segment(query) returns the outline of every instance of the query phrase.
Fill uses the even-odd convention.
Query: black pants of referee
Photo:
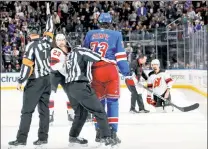
[[[50,78],[49,75],[42,77],[36,79],[32,79],[28,80],[24,89],[23,98],[23,103],[21,113],[21,120],[19,128],[17,135],[17,140],[20,142],[26,142],[27,140],[32,118],[32,115],[35,110],[35,109],[38,104],[38,109],[40,121],[39,122],[38,138],[43,141],[48,139],[49,123],[49,107],[48,109],[49,98],[51,91],[51,89]]]
[[[132,86],[127,84],[127,86],[129,90],[131,93],[131,103],[130,110],[135,110],[136,102],[137,102],[139,108],[139,112],[141,110],[145,110],[143,101],[142,94],[138,94],[136,89],[135,86]]]
[[[75,112],[75,117],[70,131],[69,136],[74,137],[78,137],[81,131],[83,126],[86,121],[88,115],[88,111],[94,115],[100,127],[101,135],[101,137],[110,137],[110,131],[105,110],[103,106],[99,100],[97,100],[97,97],[94,90],[93,90],[87,82],[77,81],[79,82],[75,82],[67,83],[67,93],[70,97],[70,99],[71,105]]]

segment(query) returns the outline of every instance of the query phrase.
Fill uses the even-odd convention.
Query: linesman
[[[21,90],[22,83],[28,80],[24,88],[23,99],[23,103],[21,113],[21,119],[18,132],[15,141],[8,142],[10,146],[25,146],[27,142],[27,139],[31,123],[32,115],[34,111],[36,106],[38,105],[39,118],[40,118],[38,134],[38,140],[32,144],[37,145],[47,144],[48,135],[49,127],[49,110],[48,106],[51,89],[50,79],[49,75],[50,71],[50,66],[49,62],[50,56],[50,51],[52,48],[53,35],[53,31],[54,27],[52,17],[50,14],[49,3],[47,3],[47,7],[46,11],[47,17],[46,30],[41,38],[38,34],[38,29],[36,28],[29,29],[29,33],[28,34],[31,40],[26,46],[25,53],[23,58],[21,67],[20,76],[18,80],[17,89]]]

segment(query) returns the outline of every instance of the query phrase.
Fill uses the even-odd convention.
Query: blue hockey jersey
[[[122,35],[119,31],[115,31],[106,29],[100,29],[96,30],[92,30],[88,32],[85,38],[83,47],[89,48],[98,53],[102,55],[101,56],[105,58],[115,62],[115,65],[117,62],[117,65],[120,71],[124,76],[128,76],[130,71],[129,70],[129,64],[127,60],[127,56],[124,47],[123,42]]]

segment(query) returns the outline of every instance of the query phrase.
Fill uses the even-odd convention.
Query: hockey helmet
[[[57,34],[55,38],[56,41],[62,40],[66,40],[66,38],[64,34]]]
[[[57,34],[55,38],[56,42],[61,40],[65,40],[67,45],[65,45],[71,48],[72,48],[72,46],[68,40],[67,40],[65,35],[60,33],[61,34]]]
[[[160,61],[157,59],[155,59],[151,61],[151,65],[153,65],[154,64],[159,66],[160,68]]]
[[[101,13],[99,17],[98,18],[98,22],[101,23],[111,23],[112,21],[112,16],[108,13]]]

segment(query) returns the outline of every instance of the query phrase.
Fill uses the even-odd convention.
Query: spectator
[[[138,17],[142,16],[146,16],[147,14],[147,10],[145,6],[144,8],[144,2],[143,4],[142,2],[141,7],[138,8],[137,12],[137,16],[140,16]]]
[[[131,26],[134,22],[136,22],[137,15],[135,11],[131,11],[133,12],[129,15],[129,20]]]
[[[199,20],[196,20],[195,23],[194,31],[197,32],[195,31],[201,30],[202,26],[203,25],[201,25]]]
[[[11,61],[13,66],[15,66],[18,62],[19,64],[19,56],[20,52],[17,50],[16,44],[15,46],[14,44],[13,49],[11,53],[12,61]]]
[[[131,43],[127,43],[127,47],[125,49],[127,54],[127,58],[130,63],[132,59],[132,55],[133,49],[130,44]]]
[[[194,20],[196,16],[195,12],[192,7],[194,6],[191,6],[191,7],[187,13],[188,17],[193,20]]]
[[[51,9],[54,13],[54,21],[58,32],[63,32],[70,35],[74,43],[80,43],[84,35],[87,30],[95,29],[99,27],[97,20],[97,18],[101,12],[108,12],[112,14],[113,22],[112,29],[122,31],[125,40],[135,40],[138,44],[139,40],[143,40],[155,38],[155,28],[157,28],[158,34],[160,29],[166,26],[177,18],[179,21],[171,24],[170,28],[173,32],[177,26],[178,30],[181,23],[185,29],[185,37],[189,37],[193,32],[201,29],[204,24],[208,24],[207,19],[208,15],[207,8],[208,2],[206,1],[195,2],[190,0],[185,1],[187,2],[173,1],[159,1],[161,2],[153,1],[144,2],[138,1],[132,2],[128,1],[124,2],[111,1],[101,2],[103,1],[89,2],[55,2],[51,5]],[[28,27],[28,23],[40,27],[40,33],[45,27],[45,16],[46,18],[45,9],[45,2],[41,1],[37,2],[17,2],[0,2],[1,6],[1,31],[3,32],[2,37],[2,51],[5,68],[6,70],[8,65],[13,58],[12,52],[13,48],[11,48],[15,43],[17,48],[16,48],[19,52],[19,65],[21,65],[21,60],[24,49],[24,45],[27,44],[27,36],[26,32]],[[11,65],[15,71],[15,65]],[[133,45],[130,46],[135,50]],[[181,22],[179,18],[182,17]],[[79,32],[77,33],[70,33],[72,32]]]
[[[83,24],[81,24],[81,21],[79,19],[78,17],[77,24],[75,27],[75,32],[83,32]]]

